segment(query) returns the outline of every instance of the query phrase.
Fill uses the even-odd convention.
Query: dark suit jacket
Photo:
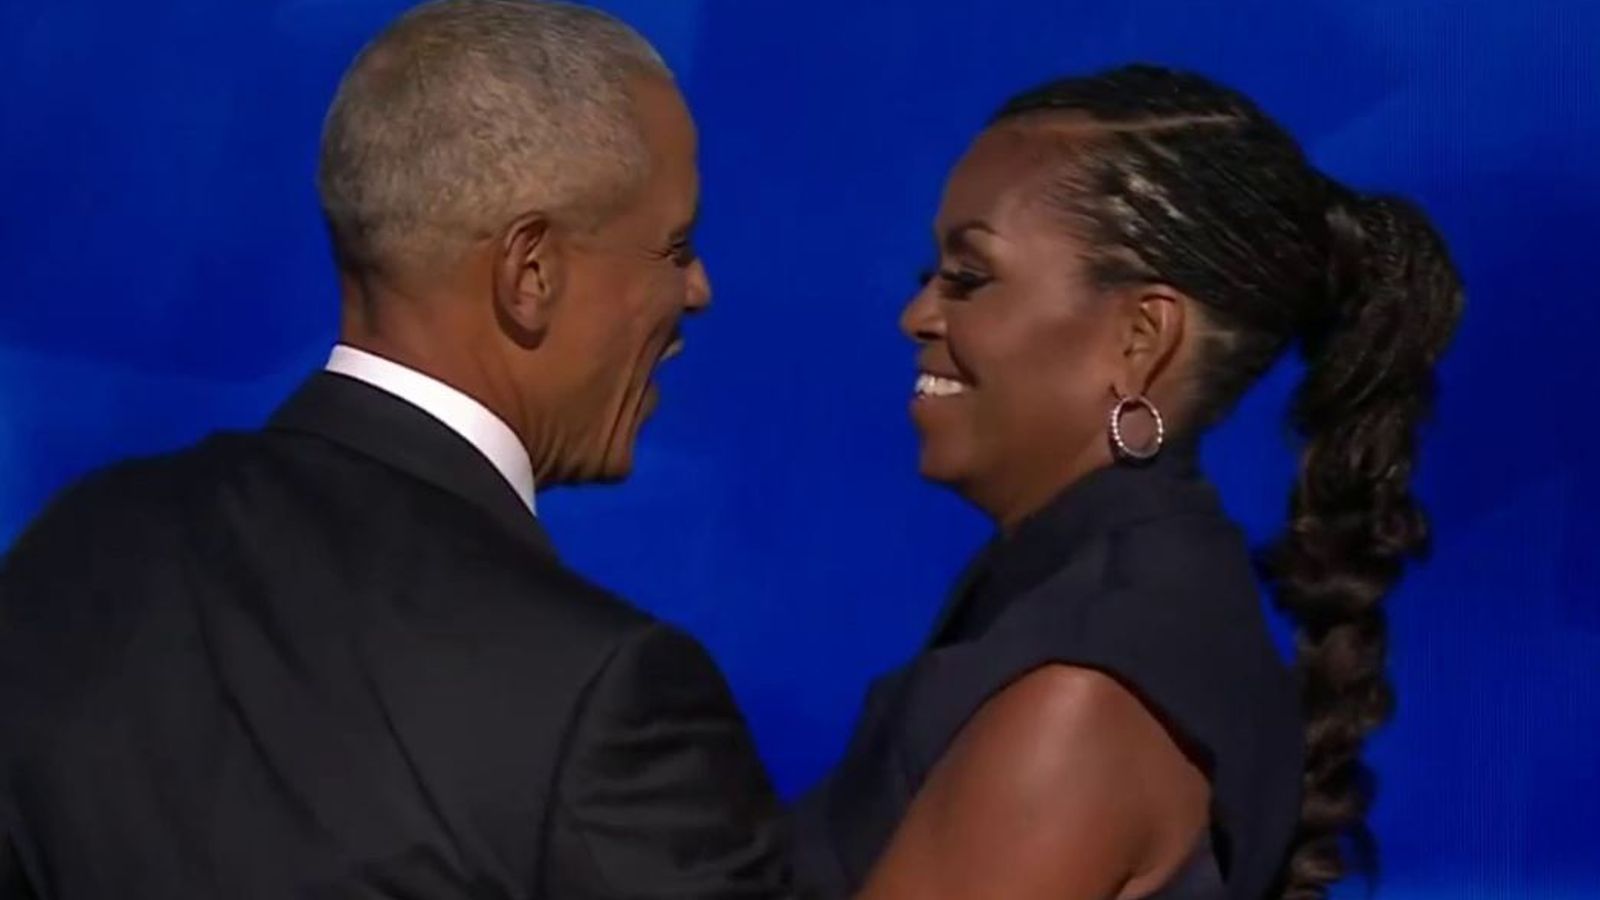
[[[560,564],[532,515],[473,447],[415,407],[356,381],[324,373],[313,378],[261,433],[215,437],[184,453],[116,468],[70,490],[16,543],[0,571],[0,896],[58,898],[746,898],[780,895],[786,878],[778,809],[744,723],[715,665],[693,640],[596,588]]]

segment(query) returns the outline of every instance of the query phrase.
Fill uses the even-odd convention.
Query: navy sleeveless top
[[[1295,683],[1271,641],[1244,538],[1223,513],[1216,493],[1198,472],[1192,452],[1168,451],[1151,467],[1108,467],[1077,482],[1008,536],[986,547],[963,576],[925,648],[907,665],[873,682],[844,760],[793,810],[800,881],[820,896],[843,897],[858,891],[923,781],[963,725],[986,700],[1029,671],[1054,662],[1087,667],[1111,674],[1140,697],[1208,776],[1212,789],[1211,827],[1181,872],[1154,896],[1166,900],[1257,900],[1267,894],[1279,874],[1297,820],[1302,759],[1302,726]]]

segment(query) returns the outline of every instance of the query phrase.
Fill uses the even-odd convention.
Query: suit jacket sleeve
[[[625,640],[593,682],[572,731],[558,783],[549,834],[546,880],[548,896],[566,898],[763,898],[788,896],[788,847],[780,810],[745,724],[717,667],[694,640],[672,629],[655,624]]]
[[[0,900],[31,900],[35,895],[30,888],[23,871],[11,836],[0,830]],[[4,824],[0,822],[0,828],[4,828]]]

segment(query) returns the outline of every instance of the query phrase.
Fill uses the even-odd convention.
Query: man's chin
[[[602,484],[614,484],[625,480],[632,474],[634,467],[637,432],[624,436],[616,443],[608,448],[590,480]]]
[[[588,481],[594,484],[616,484],[625,481],[632,473],[632,463],[631,460],[623,463],[609,464]]]
[[[617,422],[614,430],[600,452],[598,461],[586,467],[585,476],[581,480],[586,483],[610,484],[624,481],[633,473],[636,447],[642,427],[656,407],[658,394],[652,383],[632,407],[631,421],[626,416]]]
[[[601,474],[596,480],[605,483],[615,483],[627,479],[633,472],[637,443],[644,424],[653,414],[659,404],[659,389],[651,382],[639,398],[633,421],[619,427],[621,431],[607,450]]]

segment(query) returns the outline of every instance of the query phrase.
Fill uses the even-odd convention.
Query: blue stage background
[[[929,224],[944,171],[1004,95],[1048,76],[1138,59],[1195,67],[1241,86],[1287,122],[1326,169],[1361,186],[1399,190],[1422,200],[1448,236],[1470,286],[1470,311],[1443,373],[1444,394],[1419,480],[1437,523],[1435,558],[1411,576],[1392,602],[1400,714],[1374,748],[1384,787],[1374,816],[1387,856],[1382,898],[1600,896],[1600,526],[1600,477],[1592,460],[1600,297],[1592,274],[1600,182],[1600,4],[1583,1],[1322,0],[1318,2],[838,0],[613,0],[604,4],[655,39],[679,74],[702,125],[705,211],[701,243],[716,286],[716,307],[689,328],[689,352],[663,373],[664,406],[646,432],[636,478],[624,487],[547,493],[541,511],[567,555],[599,580],[700,634],[717,654],[747,709],[778,783],[790,793],[812,782],[840,750],[866,679],[912,652],[953,573],[986,533],[978,517],[914,477],[914,439],[903,412],[912,376],[911,353],[894,324],[930,245]],[[5,0],[0,9],[0,548],[66,482],[114,458],[176,448],[215,428],[253,427],[325,354],[335,329],[335,289],[311,182],[320,117],[342,67],[364,39],[403,4],[389,0],[290,0],[284,2]],[[1206,456],[1236,515],[1260,539],[1280,523],[1292,466],[1280,410],[1297,373],[1287,364],[1210,443]]]

